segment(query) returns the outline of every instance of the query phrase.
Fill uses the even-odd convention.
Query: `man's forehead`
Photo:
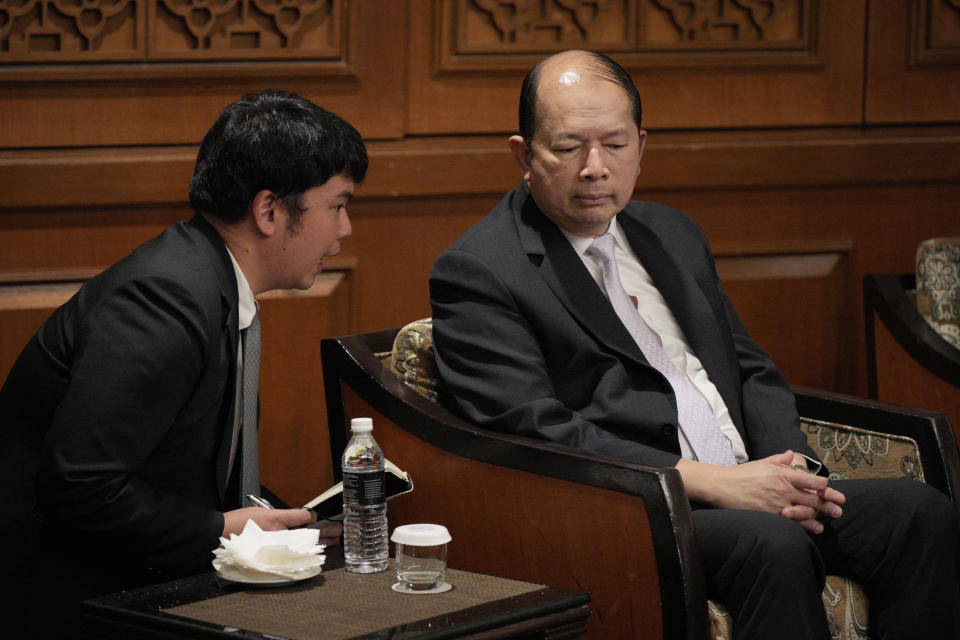
[[[624,119],[633,123],[629,96],[617,83],[602,78],[592,78],[572,84],[564,84],[555,81],[552,87],[538,93],[537,107],[541,125],[549,123],[557,129],[551,135],[559,134],[565,126],[580,128],[594,124],[606,130],[621,129],[625,126]],[[616,124],[609,121],[611,116],[615,116]]]

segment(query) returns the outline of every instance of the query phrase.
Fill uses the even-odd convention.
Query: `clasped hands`
[[[841,516],[845,496],[828,485],[827,478],[808,473],[791,465],[805,465],[805,458],[789,450],[782,453],[730,467],[712,465],[683,459],[677,464],[687,492],[692,499],[721,508],[756,510],[779,514],[796,522],[804,528],[814,533],[822,533],[823,525],[815,519],[821,513],[836,518]]]

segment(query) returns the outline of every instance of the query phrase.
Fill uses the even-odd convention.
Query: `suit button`
[[[664,424],[661,430],[662,434],[666,437],[672,437],[676,433],[676,429],[675,425],[671,424]]]

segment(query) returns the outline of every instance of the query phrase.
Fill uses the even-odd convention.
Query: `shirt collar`
[[[247,280],[239,264],[228,247],[226,248],[235,272],[238,288],[238,308],[239,330],[243,330],[249,327],[258,310],[257,301]]]
[[[583,258],[595,238],[591,237],[585,237],[572,234],[561,228],[560,230],[580,257]],[[618,222],[616,215],[611,221],[606,232],[609,232],[615,238],[615,244],[620,250],[624,250],[628,245]]]

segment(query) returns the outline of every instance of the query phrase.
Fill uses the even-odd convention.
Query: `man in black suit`
[[[255,295],[274,289],[311,287],[325,256],[335,254],[351,229],[345,206],[367,170],[367,154],[359,133],[341,118],[294,94],[264,91],[228,105],[205,137],[199,151],[189,192],[195,218],[175,225],[90,281],[46,321],[20,355],[0,393],[4,446],[0,468],[7,505],[2,526],[3,551],[13,551],[14,579],[6,586],[25,585],[23,601],[4,622],[20,619],[47,633],[54,627],[75,628],[82,598],[209,570],[220,537],[240,532],[249,518],[266,530],[301,527],[316,519],[309,510],[245,507],[241,500],[241,459],[244,455],[240,383],[248,341],[240,332],[258,321]],[[339,525],[321,531],[325,543],[337,541]],[[254,388],[250,414],[256,417]]]
[[[438,370],[460,414],[484,427],[532,436],[657,467],[677,467],[694,510],[693,516],[710,595],[731,607],[736,638],[829,638],[821,597],[826,571],[850,576],[864,585],[870,598],[870,638],[960,638],[956,514],[946,497],[927,486],[907,481],[831,481],[802,436],[791,390],[768,355],[750,338],[721,287],[706,239],[691,218],[669,207],[631,200],[647,133],[641,129],[640,98],[629,74],[609,57],[591,52],[573,51],[553,55],[537,65],[525,79],[520,98],[520,133],[508,140],[525,181],[436,260],[430,280]]]

